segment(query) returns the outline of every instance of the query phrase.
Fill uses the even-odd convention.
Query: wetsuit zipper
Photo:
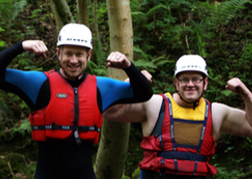
[[[78,132],[78,126],[79,110],[78,95],[78,88],[76,87],[72,88],[74,89],[74,94],[75,110],[75,116],[74,125],[73,132],[75,140],[77,144],[81,144],[81,142]]]

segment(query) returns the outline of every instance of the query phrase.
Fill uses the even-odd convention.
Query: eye
[[[82,57],[83,55],[83,53],[77,53],[76,56],[78,57]]]
[[[198,78],[192,78],[192,82],[197,82],[201,79]]]
[[[70,52],[66,52],[65,54],[68,58],[69,57],[72,55]]]
[[[193,78],[192,81],[194,84],[198,84],[204,79],[200,78]]]
[[[189,83],[189,79],[187,78],[182,78],[178,80],[183,84],[188,84]]]

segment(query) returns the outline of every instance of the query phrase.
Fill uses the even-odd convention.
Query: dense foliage
[[[204,57],[208,63],[209,77],[209,86],[204,96],[211,101],[219,101],[240,108],[244,108],[243,101],[240,96],[233,94],[225,89],[226,80],[236,76],[240,78],[251,91],[252,79],[250,57],[252,53],[252,3],[248,0],[222,0],[218,1],[210,0],[206,1],[200,0],[130,0],[131,6],[134,36],[134,63],[141,69],[146,69],[153,74],[153,88],[156,94],[168,91],[174,92],[173,79],[174,65],[176,60],[183,54],[198,54]],[[27,70],[48,70],[58,66],[55,54],[56,32],[54,18],[47,1],[33,0],[0,0],[0,51],[22,39],[43,39],[47,45],[49,50],[46,60],[28,53],[24,53],[14,60],[8,67]],[[32,178],[35,169],[36,153],[37,148],[35,143],[31,141],[29,134],[30,130],[28,118],[29,110],[27,106],[20,98],[12,94],[0,90],[0,178]],[[250,154],[252,143],[251,138],[241,138],[224,135],[218,142],[216,154],[211,163],[218,167],[218,174],[214,178],[235,178],[246,173],[248,178],[252,164]],[[87,70],[90,74],[106,75],[105,59],[109,52],[109,32],[106,2],[98,0],[98,20],[100,36],[99,42]],[[135,178],[133,173],[142,157],[142,152],[138,145],[141,139],[141,128],[139,124],[132,124],[129,152],[125,168],[125,175]],[[90,1],[89,12],[91,30],[95,21],[92,13],[93,1]],[[67,0],[72,12],[76,15],[76,0]],[[75,21],[79,20],[74,15]]]

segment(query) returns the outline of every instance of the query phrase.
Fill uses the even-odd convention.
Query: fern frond
[[[11,23],[10,21],[15,18],[18,14],[19,12],[23,10],[27,3],[27,1],[25,0],[14,1],[12,0],[1,0],[0,3],[0,16],[2,20],[4,20],[6,24]]]
[[[173,62],[169,60],[163,60],[156,63],[157,68],[158,67],[166,65],[164,64],[169,64],[174,65],[174,62]]]
[[[139,67],[147,69],[148,68],[153,68],[153,69],[157,68],[156,65],[152,64],[154,63],[146,60],[140,59],[134,62],[134,64],[135,66],[141,68]]]
[[[143,12],[137,11],[133,12],[131,12],[132,20],[134,22],[143,22],[147,20],[147,17]]]
[[[148,55],[138,46],[135,47],[134,45],[133,50],[135,52],[141,54],[142,57],[147,58]]]
[[[198,6],[202,8],[202,12],[206,12],[206,8],[208,14],[207,14],[205,19],[203,19],[204,22],[210,26],[212,26],[212,28],[216,28],[217,27],[221,24],[227,24],[233,18],[234,18],[237,12],[245,7],[244,5],[247,3],[251,3],[250,0],[231,0],[222,2],[217,2],[213,5],[211,5],[207,2],[203,2]]]
[[[155,6],[149,10],[146,14],[147,17],[152,16],[155,12],[156,11],[159,9],[164,9],[169,10],[169,8],[167,7],[170,7],[162,4],[159,4]]]
[[[177,7],[182,5],[189,6],[192,4],[188,1],[186,0],[175,0],[171,2],[170,5],[170,6],[174,7],[173,6]]]

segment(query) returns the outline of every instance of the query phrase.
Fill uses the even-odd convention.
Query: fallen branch
[[[12,177],[16,177],[15,176],[12,169],[10,162],[7,162],[9,168],[11,173]]]

